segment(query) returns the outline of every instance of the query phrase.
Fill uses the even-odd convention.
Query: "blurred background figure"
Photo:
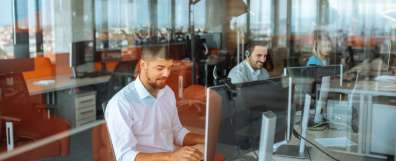
[[[315,36],[315,40],[314,41],[312,54],[314,54],[308,59],[307,64],[307,66],[315,65],[320,66],[325,66],[329,65],[329,55],[332,49],[331,44],[331,40],[329,36],[325,34],[320,34],[317,36]]]

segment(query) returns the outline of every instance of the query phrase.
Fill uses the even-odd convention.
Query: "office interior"
[[[205,142],[211,151],[204,152],[216,155],[216,160],[258,160],[260,124],[238,123],[238,112],[230,112],[234,116],[225,118],[224,112],[215,114],[208,103],[216,97],[207,97],[211,89],[220,93],[223,112],[232,108],[249,107],[256,100],[270,108],[251,110],[245,117],[249,120],[257,119],[262,113],[279,106],[283,111],[277,117],[283,126],[276,126],[275,141],[282,144],[273,154],[273,161],[304,160],[371,160],[375,161],[393,160],[396,152],[396,99],[396,2],[392,0],[3,0],[2,4],[0,26],[0,160],[33,160],[46,161],[57,160],[106,161],[115,160],[104,119],[104,113],[107,101],[118,91],[136,78],[142,47],[168,45],[175,61],[167,84],[174,91],[181,123],[191,131],[203,134],[211,128],[205,126],[219,122],[217,141]],[[271,79],[234,86],[227,81],[228,72],[246,58],[247,43],[265,41],[268,45],[267,69]],[[330,40],[328,66],[307,66],[307,62],[313,51],[315,38],[319,35],[327,35]],[[301,159],[284,157],[296,153],[297,148],[280,155],[282,145],[299,145],[303,139],[308,155]],[[233,91],[238,99],[229,98],[229,87],[238,89]],[[306,111],[308,118],[307,124],[303,117]],[[231,138],[222,135],[226,133],[232,134]]]

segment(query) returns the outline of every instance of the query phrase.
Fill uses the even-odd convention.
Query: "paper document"
[[[38,80],[40,81],[35,81],[33,84],[37,86],[47,86],[51,85],[55,83],[55,80]]]
[[[325,147],[339,147],[344,148],[349,146],[358,145],[349,139],[345,137],[338,137],[336,138],[316,138],[315,141],[321,145]]]
[[[378,76],[374,79],[377,81],[384,82],[396,82],[396,76],[384,75],[380,76]]]

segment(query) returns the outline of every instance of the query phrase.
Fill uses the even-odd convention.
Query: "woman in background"
[[[327,36],[321,36],[315,39],[313,46],[313,55],[310,57],[309,58],[307,62],[307,66],[325,66],[329,65],[329,54],[331,51],[331,42],[329,37]]]

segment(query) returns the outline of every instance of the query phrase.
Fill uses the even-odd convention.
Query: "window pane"
[[[201,0],[192,7],[194,7],[194,11],[193,20],[195,29],[199,29],[201,30],[205,29],[206,22],[205,24],[206,18],[206,0]]]
[[[258,34],[270,34],[271,28],[271,19],[272,21],[271,14],[272,10],[271,7],[272,3],[270,2],[273,0],[251,0],[250,9],[250,14],[249,12],[250,18],[250,29],[253,35]]]
[[[149,1],[140,1],[136,0],[132,1],[128,0],[95,0],[95,9],[96,29],[97,47],[98,49],[103,48],[119,48],[134,44],[133,43],[133,32],[139,30],[147,30],[150,25],[150,18]],[[168,21],[161,21],[162,25],[170,25],[170,17]],[[169,10],[169,16],[170,14],[170,8]],[[167,12],[168,10],[163,11]]]
[[[292,2],[292,32],[295,34],[301,34],[312,33],[316,25],[316,12],[317,0],[297,0]]]
[[[175,22],[175,28],[183,31],[187,31],[188,27],[188,13],[189,15],[188,6],[189,5],[187,0],[176,0],[175,7],[176,7]]]
[[[54,22],[53,20],[54,18],[54,13],[53,0],[40,0],[40,13],[41,25],[43,40],[43,51],[46,52],[53,52],[54,50],[55,45],[53,40],[54,38],[54,24],[53,26]]]
[[[12,14],[12,0],[6,0],[2,1],[2,6],[4,6],[0,11],[1,16],[0,21],[0,59],[5,59],[13,57],[13,48],[12,46],[13,42],[13,38],[12,19],[13,19]]]
[[[161,28],[170,28],[171,26],[171,0],[158,0],[157,5],[157,13],[158,27]]]

